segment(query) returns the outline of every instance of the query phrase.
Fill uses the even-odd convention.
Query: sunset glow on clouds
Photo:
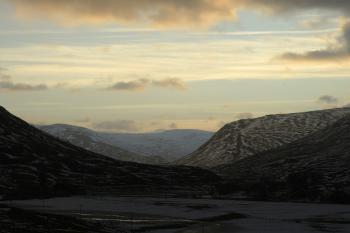
[[[350,2],[317,0],[302,1],[244,0],[218,0],[214,1],[200,0],[187,1],[177,0],[84,0],[79,1],[29,0],[0,0],[0,94],[1,104],[33,123],[67,123],[102,129],[106,122],[119,127],[124,121],[131,131],[147,131],[170,128],[196,128],[215,130],[223,124],[247,116],[258,116],[271,113],[302,111],[344,105],[350,102],[349,85],[350,29],[349,24]],[[338,100],[330,103],[325,100],[325,96]],[[90,119],[83,122],[78,119]]]

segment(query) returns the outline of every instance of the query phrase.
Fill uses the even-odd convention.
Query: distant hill
[[[180,158],[194,151],[209,139],[214,134],[211,132],[188,129],[180,129],[146,133],[109,133],[99,132],[80,127],[68,125],[56,124],[57,125],[39,126],[39,128],[55,136],[69,141],[74,144],[90,150],[110,156],[110,154],[114,157],[124,160],[131,161],[154,164],[164,163],[166,161],[172,161]],[[114,147],[113,153],[109,153],[112,151],[103,147],[107,145]],[[141,157],[136,155],[146,156],[150,158]],[[120,153],[115,149],[119,147]]]
[[[118,195],[122,194],[182,196],[186,195],[207,195],[214,191],[219,180],[217,176],[208,171],[186,167],[164,166],[155,166],[115,160],[89,151],[60,140],[32,126],[8,112],[0,106],[0,199],[33,198],[42,197],[78,195]]]
[[[350,203],[350,116],[346,116],[338,121],[334,124],[310,135],[294,142],[241,160],[233,164],[218,166],[214,170],[226,177],[229,181],[223,189],[228,193],[244,192],[249,195],[263,199],[274,200],[312,201]]]
[[[270,115],[253,119],[246,119],[233,122],[226,125],[220,130],[206,143],[194,152],[176,162],[178,164],[202,167],[213,167],[224,164],[230,164],[245,158],[262,152],[268,150],[279,147],[297,140],[326,127],[334,123],[350,113],[350,108],[339,108],[335,109],[297,113]]]
[[[87,150],[107,156],[118,160],[134,162],[149,164],[165,164],[166,160],[159,156],[145,156],[134,153],[120,148],[104,142],[107,141],[98,133],[88,129],[81,127],[74,126],[61,124],[55,124],[57,125],[38,126],[38,128],[48,133],[61,139],[69,142],[75,145],[83,148]]]

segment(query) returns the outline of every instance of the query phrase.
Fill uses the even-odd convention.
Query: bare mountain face
[[[329,202],[350,203],[350,116],[347,116],[332,125],[301,139],[294,142],[241,160],[233,164],[219,166],[215,168],[217,172],[225,176],[230,182],[224,186],[224,191],[230,193],[239,192],[243,191],[250,195],[263,199],[278,200],[313,201]]]
[[[110,157],[119,160],[125,161],[142,163],[149,164],[166,164],[166,160],[159,156],[145,156],[134,153],[106,143],[104,137],[98,133],[88,129],[80,127],[60,124],[55,125],[43,126],[38,126],[38,128],[62,140],[68,141],[72,144],[90,151]]]
[[[350,108],[339,108],[335,109],[308,112],[288,114],[270,115],[254,119],[247,119],[236,121],[226,125],[213,136],[209,141],[194,152],[175,162],[178,164],[203,167],[213,167],[224,164],[229,164],[264,151],[279,147],[297,140],[326,127],[334,123],[338,120],[350,113]]]
[[[114,195],[127,194],[150,195],[206,195],[215,190],[215,185],[219,180],[217,176],[205,170],[186,167],[164,166],[155,166],[119,161],[91,152],[60,140],[30,125],[9,113],[4,109],[0,107],[0,199],[8,199],[42,197],[78,195],[86,194],[97,195]]]
[[[101,154],[122,160],[152,164],[163,164],[169,161],[173,161],[182,157],[194,151],[209,139],[214,134],[210,132],[198,130],[184,129],[172,130],[148,133],[110,133],[98,132],[84,128],[75,126],[56,124],[57,125],[39,126],[39,128],[54,136],[67,140],[73,144]]]

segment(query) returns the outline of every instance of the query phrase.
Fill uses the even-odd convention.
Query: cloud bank
[[[147,87],[152,86],[164,88],[172,88],[178,90],[183,90],[187,89],[185,84],[182,80],[175,78],[170,78],[168,79],[158,80],[144,79],[140,79],[132,81],[123,81],[115,83],[111,86],[107,88],[107,90],[122,91],[144,91]]]
[[[341,32],[341,36],[339,36],[334,44],[330,44],[327,48],[313,51],[309,51],[301,54],[297,53],[289,52],[282,55],[278,58],[287,61],[318,61],[316,62],[325,61],[341,61],[346,60],[350,58],[350,20],[342,26]]]
[[[62,24],[71,26],[84,24],[93,25],[113,22],[121,24],[128,24],[132,23],[137,24],[152,24],[156,26],[163,27],[185,25],[206,25],[214,23],[221,20],[232,19],[235,13],[231,6],[236,1],[224,0],[209,1],[207,0],[135,0],[77,0],[73,1],[69,0],[11,0],[15,7],[17,16],[24,19],[33,18],[46,18]]]
[[[185,90],[187,88],[185,83],[181,80],[176,78],[168,78],[170,79],[158,80],[154,80],[152,81],[152,85],[159,87],[166,88],[173,88],[179,90]]]
[[[253,9],[259,11],[279,14],[290,11],[316,9],[336,10],[341,12],[345,15],[350,15],[350,1],[344,0],[127,0],[58,0],[9,0],[15,6],[16,14],[19,18],[28,19],[45,18],[66,25],[92,25],[107,23],[130,24],[150,24],[161,27],[196,26],[209,26],[225,20],[231,20],[235,19],[237,10],[243,8]]]
[[[12,81],[12,77],[9,75],[1,73],[1,71],[4,69],[0,69],[0,92],[1,90],[10,91],[39,91],[46,90],[48,89],[47,85],[43,84],[33,85],[22,83],[16,83]]]

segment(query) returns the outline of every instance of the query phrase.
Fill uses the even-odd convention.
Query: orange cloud
[[[211,1],[207,0],[130,0],[77,0],[73,1],[69,0],[12,0],[18,17],[24,19],[29,19],[46,18],[65,25],[72,26],[84,24],[92,24],[113,23],[128,24],[132,23],[137,24],[151,24],[159,27],[198,26],[206,26],[222,20],[232,20],[235,16],[235,9],[234,2],[240,2],[242,1],[222,0]]]
[[[347,15],[350,15],[350,1],[342,0],[258,0],[126,0],[39,0],[8,0],[14,4],[17,16],[26,19],[45,18],[70,26],[85,24],[94,24],[111,23],[128,24],[132,23],[139,24],[151,24],[160,27],[177,27],[202,26],[206,27],[224,20],[232,20],[235,18],[237,9],[243,8],[252,8],[259,11],[284,13],[282,12],[304,9],[318,9],[337,10]]]

